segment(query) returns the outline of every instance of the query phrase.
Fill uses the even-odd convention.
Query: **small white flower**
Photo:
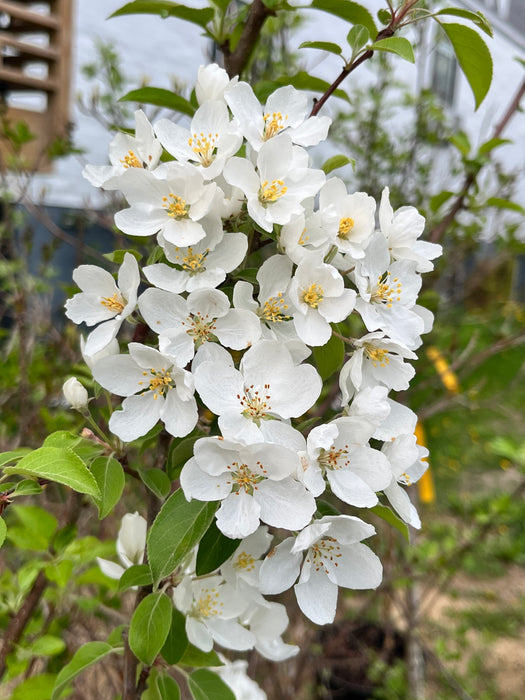
[[[267,700],[267,695],[258,685],[258,684],[247,675],[248,662],[240,659],[231,662],[221,656],[224,665],[217,668],[217,673],[233,692],[235,696],[235,700]]]
[[[306,147],[316,145],[326,138],[331,121],[328,117],[320,116],[308,117],[309,109],[309,101],[306,93],[298,91],[292,86],[283,86],[270,95],[263,109],[250,86],[244,82],[239,82],[225,92],[225,98],[234,116],[239,123],[243,133],[250,145],[255,151],[259,151],[264,144],[284,131],[289,138],[296,144]]]
[[[185,436],[194,428],[198,418],[197,405],[194,396],[193,378],[191,374],[177,365],[172,357],[162,354],[153,348],[137,343],[129,343],[129,355],[114,355],[102,358],[93,368],[93,375],[96,381],[106,389],[117,395],[126,397],[122,404],[122,410],[113,412],[109,421],[109,429],[122,440],[128,442],[146,434],[161,419],[170,434],[176,437]]]
[[[310,211],[309,201],[303,204],[306,211],[295,217],[287,224],[282,227],[279,239],[279,245],[290,259],[297,264],[307,259],[313,259],[318,263],[322,262],[329,249],[333,235],[333,229],[337,227],[337,219],[336,212],[330,208],[323,211]]]
[[[147,524],[146,520],[136,512],[134,513],[128,513],[123,516],[117,539],[117,554],[121,562],[122,566],[108,560],[97,558],[100,567],[104,574],[113,579],[120,579],[125,570],[132,566],[143,562],[145,548],[146,544]]]
[[[285,606],[279,603],[262,600],[257,606],[250,606],[243,616],[243,621],[256,638],[254,649],[264,657],[272,661],[283,661],[299,654],[299,646],[288,644],[283,641],[281,636],[287,628],[289,621]]]
[[[63,384],[62,390],[65,398],[69,405],[74,409],[81,412],[87,408],[88,402],[88,393],[85,387],[74,377],[72,377]]]
[[[421,523],[417,511],[403,487],[416,483],[428,467],[428,463],[422,460],[428,456],[428,450],[416,444],[416,436],[412,434],[399,436],[394,440],[383,445],[382,451],[390,462],[393,474],[390,485],[385,488],[384,492],[393,508],[404,521],[415,528],[421,528]]]
[[[323,517],[304,529],[296,538],[288,538],[269,553],[261,566],[260,575],[260,589],[263,594],[273,594],[282,592],[291,586],[299,575],[299,581],[294,587],[299,606],[305,615],[317,624],[327,624],[334,620],[337,604],[338,586],[353,589],[374,589],[380,584],[382,577],[382,568],[379,558],[360,541],[376,533],[374,527],[353,516],[340,515]]]
[[[195,87],[195,91],[198,104],[201,105],[207,101],[212,100],[222,100],[224,97],[224,92],[227,88],[236,84],[238,80],[236,76],[231,81],[225,70],[216,64],[211,64],[199,67]]]
[[[101,324],[89,334],[84,349],[86,355],[91,356],[105,349],[116,336],[124,320],[134,312],[137,302],[137,293],[140,282],[140,275],[136,259],[132,254],[126,253],[122,264],[119,269],[117,284],[109,272],[97,266],[91,265],[81,265],[73,271],[73,279],[82,291],[66,301],[66,316],[77,324],[84,322],[89,326]]]

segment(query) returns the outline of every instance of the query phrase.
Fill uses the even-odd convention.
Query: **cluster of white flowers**
[[[425,469],[426,450],[415,443],[415,413],[388,397],[389,390],[406,390],[415,371],[409,363],[432,324],[432,313],[417,305],[422,273],[431,270],[441,247],[420,240],[425,221],[412,206],[392,210],[387,187],[382,194],[376,227],[376,202],[364,192],[349,193],[343,181],[311,167],[306,148],[326,139],[330,121],[327,117],[308,117],[307,95],[287,86],[274,91],[263,108],[248,84],[230,79],[218,66],[201,67],[195,91],[199,105],[188,129],[165,118],[151,126],[142,111],[137,111],[135,136],[119,134],[110,147],[111,166],[88,166],[84,174],[96,186],[122,192],[130,206],[115,214],[116,227],[129,236],[155,236],[161,254],[140,270],[134,255],[126,253],[116,281],[106,270],[83,264],[73,276],[82,291],[67,302],[67,316],[93,327],[83,349],[97,383],[125,399],[109,419],[110,430],[124,442],[144,436],[160,419],[171,436],[184,437],[198,425],[200,404],[217,417],[217,431],[195,441],[194,454],[181,470],[181,485],[186,498],[218,502],[216,526],[228,537],[242,540],[237,550],[215,575],[200,579],[188,563],[173,593],[174,605],[187,615],[187,636],[197,647],[208,651],[215,642],[229,649],[257,649],[269,659],[284,659],[298,651],[280,638],[288,623],[285,607],[262,597],[293,587],[303,614],[322,625],[334,619],[339,588],[366,589],[378,587],[382,576],[381,561],[363,541],[376,533],[373,526],[350,514],[319,517],[317,498],[328,488],[342,502],[362,509],[376,506],[380,492],[404,521],[418,528],[418,515],[403,487],[416,481]],[[299,419],[314,408],[322,390],[322,379],[309,359],[311,348],[326,345],[334,330],[353,313],[361,318],[367,334],[345,340],[349,354],[340,374],[339,416],[311,429],[306,438],[297,428]],[[150,329],[150,344],[131,342],[121,355],[116,338],[124,319],[141,318]],[[273,250],[252,278],[238,271],[253,264],[253,242]],[[289,530],[289,537],[275,544],[268,527]],[[151,285],[139,294],[140,275]],[[164,150],[175,159],[160,162]],[[216,289],[227,279],[226,291]]]

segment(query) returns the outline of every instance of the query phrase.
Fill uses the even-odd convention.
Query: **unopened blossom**
[[[393,474],[390,484],[385,488],[384,492],[393,508],[402,519],[414,528],[421,528],[421,523],[416,508],[411,502],[409,496],[403,487],[416,483],[428,467],[428,463],[422,460],[428,456],[428,449],[417,445],[415,434],[408,435],[401,435],[383,445],[382,451],[390,462]]]
[[[330,209],[335,216],[336,224],[332,232],[332,241],[341,253],[349,255],[352,259],[362,259],[365,255],[365,249],[375,228],[375,199],[363,192],[349,194],[343,181],[333,176],[324,184],[319,194],[319,208],[320,212]]]
[[[234,157],[227,162],[223,172],[226,181],[243,191],[246,197],[249,216],[264,230],[270,232],[275,224],[285,224],[303,211],[302,200],[316,195],[326,178],[322,170],[316,170],[308,168],[308,155],[302,148],[293,145],[289,136],[283,134],[275,137],[262,145],[257,157],[256,169],[246,158]]]
[[[145,548],[146,544],[147,524],[146,520],[137,512],[133,513],[128,513],[123,516],[116,543],[117,555],[122,565],[101,558],[97,558],[98,564],[105,575],[113,579],[120,579],[125,570],[132,566],[143,562]]]
[[[368,443],[374,432],[375,425],[359,417],[343,417],[326,424],[314,427],[308,435],[305,452],[301,454],[302,467],[299,473],[301,480],[314,495],[318,496],[324,491],[326,478],[333,493],[344,502],[357,507],[372,507],[378,503],[377,492],[389,485],[392,478],[389,462],[381,452],[371,447]]]
[[[132,314],[136,307],[140,275],[136,257],[126,252],[118,273],[117,282],[107,270],[94,265],[81,265],[73,271],[73,279],[82,291],[66,301],[66,316],[77,324],[84,323],[89,326],[99,324],[96,329],[89,334],[84,347],[85,354],[91,356],[103,350],[116,336],[124,320]]]
[[[160,420],[164,423],[166,430],[175,437],[185,436],[194,428],[198,418],[197,406],[194,396],[194,387],[192,375],[177,365],[174,358],[163,354],[153,348],[134,342],[128,344],[129,355],[113,355],[102,358],[93,368],[93,376],[101,386],[117,395],[126,397],[122,404],[122,409],[113,412],[109,421],[109,429],[122,440],[128,442],[144,435]]]
[[[124,233],[135,236],[145,236],[162,233],[164,239],[176,246],[188,246],[192,245],[205,237],[206,231],[203,225],[203,220],[210,211],[214,200],[216,189],[215,184],[206,184],[197,169],[188,164],[171,162],[158,167],[155,174],[142,170],[132,169],[125,172],[119,180],[119,187],[131,206],[115,213],[115,224]],[[221,226],[218,215],[210,221],[216,226]]]
[[[77,378],[72,377],[64,382],[62,389],[64,396],[68,404],[74,409],[79,411],[83,411],[87,408],[88,402],[88,393],[85,387],[81,384]]]
[[[217,526],[226,536],[233,538],[244,538],[256,531],[261,521],[269,525],[294,530],[303,528],[310,520],[316,508],[315,499],[295,478],[299,464],[299,459],[296,453],[280,445],[269,443],[259,443],[244,445],[228,439],[211,437],[198,440],[194,447],[194,457],[184,464],[180,477],[181,485],[187,500],[222,501],[216,514]]]
[[[109,148],[109,158],[112,165],[106,166],[98,166],[87,164],[82,173],[94,186],[106,189],[119,189],[118,177],[128,169],[133,168],[152,170],[158,166],[162,151],[162,147],[155,135],[152,127],[146,116],[142,110],[136,110],[135,115],[135,131],[134,135],[118,133],[111,142]]]
[[[209,100],[222,100],[226,89],[236,84],[239,78],[235,77],[230,79],[226,71],[221,67],[216,64],[211,64],[207,65],[201,65],[198,70],[197,79],[195,85],[195,92],[198,104],[201,105]]]
[[[195,646],[205,652],[211,651],[214,642],[226,648],[236,650],[245,650],[253,648],[255,641],[254,635],[242,626],[238,621],[238,617],[246,608],[249,602],[218,575],[196,580],[192,580],[190,576],[186,576],[173,591],[173,600],[176,608],[186,615],[186,633],[190,642]]]
[[[390,254],[394,260],[410,260],[416,263],[416,272],[429,272],[435,267],[431,261],[443,254],[441,245],[425,241],[418,240],[424,231],[425,223],[424,217],[412,206],[405,206],[398,209],[394,212],[389,199],[389,188],[385,187],[383,191],[379,211],[379,218],[380,228],[387,241]]]
[[[263,109],[249,84],[243,82],[239,82],[225,91],[225,98],[247,141],[255,151],[259,151],[265,143],[283,132],[296,144],[306,147],[316,145],[326,138],[331,121],[328,117],[322,116],[309,117],[310,108],[308,96],[292,86],[284,86],[271,93]]]
[[[342,400],[345,405],[354,393],[366,387],[371,387],[380,384],[396,391],[407,390],[415,371],[412,366],[404,362],[405,359],[417,359],[417,355],[404,345],[389,338],[381,331],[376,331],[354,340],[355,350],[340,372],[339,382],[342,393]]]
[[[339,586],[352,589],[374,589],[380,584],[382,577],[382,568],[379,558],[360,541],[376,533],[374,527],[353,516],[340,515],[323,517],[307,527],[295,538],[287,538],[267,555],[260,569],[260,589],[263,594],[276,594],[288,589],[300,577],[294,588],[298,604],[304,614],[316,624],[327,624],[334,621]]]
[[[353,309],[356,301],[356,294],[354,290],[345,288],[344,281],[338,271],[332,265],[306,260],[299,264],[293,277],[288,291],[290,299],[294,307],[293,312],[294,323],[298,336],[302,341],[311,346],[322,346],[331,338],[332,331],[330,323],[337,323],[346,319]]]
[[[177,294],[154,288],[150,288],[143,293],[139,300],[139,308],[146,322],[159,336],[159,347],[162,352],[174,357],[182,368],[192,360],[196,349],[206,342],[218,340],[225,347],[240,350],[252,345],[260,337],[260,325],[256,315],[247,310],[231,309],[228,297],[221,290],[203,288],[190,293],[186,299]]]
[[[155,131],[164,148],[180,162],[188,162],[193,164],[207,181],[213,179],[221,173],[227,159],[237,152],[242,142],[242,136],[237,125],[231,122],[226,104],[221,101],[207,101],[196,111],[192,119],[189,130],[168,119],[161,119],[155,125]]]
[[[226,359],[202,362],[194,371],[196,389],[206,406],[219,417],[219,424],[223,434],[236,435],[244,434],[248,439],[261,440],[259,428],[262,422],[273,422],[274,418],[285,419],[301,416],[314,404],[320,393],[322,385],[321,378],[313,366],[306,364],[296,364],[290,353],[282,343],[268,340],[261,340],[248,350],[243,357],[238,370]]]
[[[191,292],[199,289],[216,287],[224,281],[227,274],[239,266],[246,255],[248,243],[246,235],[239,232],[224,233],[216,231],[204,239],[190,246],[174,246],[159,235],[159,242],[163,248],[167,259],[172,265],[161,262],[143,267],[143,272],[150,283],[161,289],[176,293],[180,293],[186,291]]]

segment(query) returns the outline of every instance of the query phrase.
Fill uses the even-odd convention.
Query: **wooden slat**
[[[59,21],[54,15],[43,15],[21,7],[20,4],[6,0],[0,0],[0,12],[4,12],[10,16],[13,20],[18,20],[19,24],[15,26],[25,29],[33,28],[40,29],[45,29],[55,31],[59,28]]]
[[[55,49],[48,47],[41,47],[12,37],[8,32],[0,31],[0,47],[7,46],[12,48],[19,52],[20,55],[26,55],[34,59],[37,58],[46,61],[57,61],[59,58],[59,54]]]
[[[58,88],[56,81],[47,78],[41,79],[26,75],[18,71],[3,67],[0,67],[0,83],[2,82],[10,86],[12,90],[25,90],[23,89],[37,90],[49,93],[55,93]]]

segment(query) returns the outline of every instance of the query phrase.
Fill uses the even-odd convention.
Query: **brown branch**
[[[242,33],[234,51],[230,51],[229,39],[220,46],[224,56],[224,62],[225,68],[230,78],[241,74],[247,64],[251,54],[256,44],[266,19],[270,16],[275,15],[275,12],[263,4],[262,0],[254,0],[250,8]]]
[[[463,209],[465,204],[465,200],[472,186],[475,182],[483,165],[481,163],[474,171],[469,173],[465,179],[459,195],[449,211],[442,221],[432,229],[429,239],[433,242],[439,242],[448,228],[454,220],[459,211]],[[513,116],[519,108],[521,100],[525,92],[525,78],[520,87],[509,104],[502,118],[495,128],[491,139],[500,138],[504,130]]]

